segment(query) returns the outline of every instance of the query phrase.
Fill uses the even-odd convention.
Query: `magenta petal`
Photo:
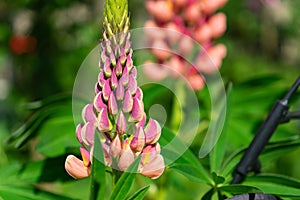
[[[104,63],[107,57],[105,51],[102,51],[101,54],[101,59],[102,63]]]
[[[123,84],[119,82],[119,83],[116,89],[116,96],[117,100],[121,101],[122,100],[124,99],[124,95],[125,91]]]
[[[136,98],[133,98],[133,103],[131,116],[129,121],[132,122],[137,122],[141,120],[142,120],[142,119],[144,112],[144,106],[143,101],[140,100]]]
[[[129,68],[125,67],[124,66],[123,73],[120,79],[120,84],[121,82],[123,86],[127,86],[128,84],[129,78],[129,74],[128,69]]]
[[[110,85],[110,79],[107,79],[103,86],[103,88],[102,92],[104,101],[105,101],[107,102],[110,95],[112,91]]]
[[[134,97],[140,100],[144,99],[143,98],[143,92],[140,87],[137,87],[137,89]]]
[[[81,132],[83,125],[84,124],[78,124],[76,128],[76,136],[78,141],[82,144],[83,144],[82,135],[81,137]]]
[[[121,54],[120,52],[120,56],[119,59],[122,65],[123,67],[126,61],[126,57],[127,59],[124,47],[121,47],[120,50]]]
[[[116,68],[116,74],[119,78],[122,74],[122,66],[120,62],[120,60],[118,60],[118,61],[115,68]]]
[[[131,70],[133,66],[133,62],[130,55],[127,56],[126,66],[128,69],[128,71],[132,71]]]
[[[140,121],[136,123],[136,127],[140,127],[138,126],[143,127],[144,127],[146,122],[146,115],[144,111],[141,121],[140,119]]]
[[[99,113],[98,116],[98,128],[99,130],[104,132],[109,131],[112,129],[112,125],[109,119],[107,110],[106,108],[102,108]]]
[[[114,54],[113,53],[112,51],[110,54],[110,61],[111,63],[115,68],[116,64],[116,59]]]
[[[137,83],[136,79],[133,74],[130,74],[129,76],[128,89],[133,96],[136,92],[137,87]]]
[[[122,111],[120,111],[117,121],[116,128],[118,134],[122,134],[126,133],[127,127],[126,117],[124,115]]]
[[[118,85],[118,81],[115,70],[116,69],[115,67],[111,76],[111,85],[112,89],[115,89]]]
[[[98,80],[99,84],[101,87],[102,88],[106,80],[105,79],[104,72],[105,71],[101,70],[98,76]]]
[[[107,106],[104,102],[102,96],[102,92],[99,92],[94,98],[94,102],[93,104],[96,110],[99,111],[103,108],[107,108]]]
[[[87,122],[91,122],[93,125],[96,121],[96,116],[94,112],[94,108],[92,103],[88,104],[83,108],[82,113],[82,117],[85,123]]]
[[[145,129],[146,140],[146,144],[153,144],[157,142],[161,134],[161,128],[159,124],[155,119],[154,121],[151,117]]]
[[[96,94],[100,92],[101,90],[102,92],[102,89],[98,81],[95,85],[95,92]]]
[[[108,104],[109,112],[114,115],[116,115],[118,112],[118,107],[116,99],[113,92],[111,92],[108,102]]]
[[[131,149],[135,152],[140,152],[142,151],[145,144],[145,135],[144,131],[142,127],[138,127],[134,136],[130,144]]]
[[[110,67],[110,62],[108,58],[107,58],[104,64],[103,69],[104,73],[106,77],[110,77],[112,73],[112,71]]]
[[[137,78],[137,72],[136,67],[133,67],[130,72],[131,75],[133,75],[133,77]]]
[[[88,122],[82,127],[81,134],[83,142],[85,145],[90,147],[92,144],[93,146],[94,140],[95,127],[92,123]]]
[[[133,103],[133,99],[131,95],[129,90],[126,90],[123,103],[123,109],[122,107],[123,112],[128,113],[132,110]]]

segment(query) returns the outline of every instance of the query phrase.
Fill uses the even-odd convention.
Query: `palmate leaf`
[[[162,131],[162,134],[159,140],[159,142],[163,147],[169,144],[172,144],[173,146],[166,148],[162,148],[162,152],[161,153],[167,163],[170,162],[169,168],[177,171],[185,175],[192,180],[195,181],[203,183],[207,183],[211,184],[212,182],[211,178],[196,156],[194,155],[178,137],[175,137],[175,134],[170,130],[168,128],[164,127]],[[186,149],[186,150],[181,156],[180,154],[181,152],[176,150],[179,149]]]
[[[141,158],[139,157],[134,160],[134,161],[128,168],[121,176],[117,182],[115,188],[114,188],[110,197],[110,200],[124,200],[127,196],[134,181],[140,160]]]

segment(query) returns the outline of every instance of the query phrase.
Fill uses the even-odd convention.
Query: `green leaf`
[[[218,176],[214,171],[212,174],[212,177],[215,183],[215,185],[221,184],[225,182],[225,178],[221,176]]]
[[[206,193],[204,195],[201,199],[202,200],[211,200],[213,195],[214,195],[215,191],[215,189],[213,188],[211,189]]]
[[[36,147],[36,151],[42,154],[47,157],[56,157],[62,155],[66,153],[66,148],[69,147],[79,147],[80,144],[77,141],[75,135],[75,127],[72,115],[71,116],[57,117],[50,119],[44,123],[42,127],[39,132],[40,138],[39,142],[38,142]]]
[[[129,198],[127,199],[130,200],[143,200],[150,186],[146,186],[142,188],[135,193]]]
[[[93,160],[91,178],[91,179],[90,200],[102,200],[105,195],[105,172],[104,157],[103,150],[98,133],[96,132],[94,136],[94,147]]]
[[[219,191],[226,192],[236,195],[236,194],[253,193],[261,193],[261,192],[258,188],[254,186],[244,185],[234,184],[236,185],[231,185],[221,186],[217,188],[218,190]]]
[[[276,174],[259,174],[259,175],[247,177],[245,181],[248,182],[257,182],[261,183],[263,182],[274,183],[280,185],[282,185],[290,187],[299,188],[300,190],[300,180],[295,179],[290,177],[285,176]]]
[[[164,127],[162,131],[162,134],[159,140],[159,142],[162,146],[162,148],[161,153],[164,158],[166,163],[173,163],[168,166],[172,169],[173,168],[182,173],[186,175],[193,173],[190,175],[186,177],[190,178],[195,181],[200,182],[207,183],[211,184],[213,182],[207,172],[199,161],[198,159],[184,143],[177,137],[175,137],[175,134],[169,129],[165,127]],[[183,149],[187,149],[183,152],[182,151]],[[164,146],[168,145],[166,148]]]
[[[139,156],[128,168],[122,175],[118,181],[110,197],[110,200],[124,200],[128,194],[132,185],[134,181],[135,176],[138,168],[139,163],[141,158]]]
[[[275,195],[289,197],[300,197],[300,190],[299,188],[291,187],[280,184],[263,182],[255,182],[245,181],[244,184],[255,187],[262,191],[263,193]]]
[[[226,143],[227,139],[226,134],[226,129],[228,122],[229,111],[227,110],[229,103],[229,96],[231,92],[232,86],[231,82],[229,84],[226,91],[226,101],[224,101],[219,116],[217,119],[216,126],[222,126],[220,128],[216,127],[216,130],[220,130],[222,128],[220,135],[217,141],[209,155],[210,161],[210,166],[211,172],[214,172],[219,173],[221,169],[220,170],[221,166],[225,153],[226,149]],[[223,125],[223,117],[221,117],[225,115],[225,121]],[[210,134],[214,134],[212,133],[207,133]]]

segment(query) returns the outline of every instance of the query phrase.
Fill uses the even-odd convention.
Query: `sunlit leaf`
[[[150,186],[146,186],[142,188],[135,193],[130,197],[129,196],[128,200],[143,200]]]

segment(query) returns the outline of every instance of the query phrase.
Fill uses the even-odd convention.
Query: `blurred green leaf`
[[[117,182],[115,187],[110,197],[110,200],[124,200],[128,194],[133,183],[135,178],[139,163],[141,158],[139,156],[138,158],[134,160],[134,161],[128,168],[121,176]]]
[[[261,174],[254,176],[250,176],[246,178],[245,182],[249,183],[252,182],[262,183],[266,182],[267,183],[272,183],[276,184],[300,189],[300,181],[291,177],[283,176],[284,175],[272,174]]]
[[[207,172],[201,164],[198,159],[186,146],[171,130],[165,127],[164,126],[161,136],[159,140],[159,143],[164,147],[168,144],[168,148],[162,148],[161,154],[163,155],[164,159],[168,162],[175,162],[169,165],[171,169],[173,168],[182,173],[186,175],[190,174],[188,177],[199,182],[207,183],[211,184],[212,182],[211,178],[210,177]],[[186,149],[186,151],[181,155],[181,151],[177,151],[182,149]],[[172,146],[169,145],[172,144]]]
[[[215,185],[216,185],[224,183],[225,179],[224,177],[220,176],[218,176],[214,171],[212,174],[213,181],[214,179]]]
[[[202,198],[200,199],[203,200],[211,200],[213,195],[214,195],[215,191],[215,189],[213,188],[211,189],[207,192],[206,192]]]
[[[44,123],[39,132],[39,135],[40,139],[36,147],[36,151],[48,157],[56,157],[62,155],[66,153],[66,148],[71,147],[79,147],[80,144],[77,141],[75,135],[75,127],[74,122],[72,116],[68,116],[64,117],[56,117],[48,120]]]
[[[220,127],[216,127],[216,130],[220,130],[222,127],[222,130],[217,141],[209,155],[210,163],[210,168],[211,172],[215,172],[219,174],[221,166],[226,150],[227,139],[226,132],[228,123],[229,111],[229,103],[232,86],[230,82],[226,89],[226,101],[222,102],[223,103],[222,108],[216,123],[216,126],[222,126]],[[222,121],[223,123],[223,117],[221,117],[225,115],[225,121],[223,125]]]
[[[143,200],[146,194],[149,189],[150,186],[146,186],[142,188],[135,193],[129,198],[127,199],[130,200]]]

